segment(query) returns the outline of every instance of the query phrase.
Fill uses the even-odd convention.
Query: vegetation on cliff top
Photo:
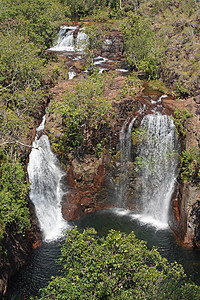
[[[112,230],[104,237],[98,237],[97,232],[93,229],[84,230],[83,233],[78,232],[76,228],[68,232],[66,241],[61,251],[62,255],[59,261],[62,269],[62,275],[52,279],[47,288],[43,289],[41,299],[134,299],[199,299],[200,295],[200,288],[193,283],[187,280],[182,266],[175,263],[170,264],[166,259],[162,257],[156,249],[148,250],[145,242],[137,239],[132,231],[129,235]]]
[[[95,153],[96,146],[103,138],[102,134],[104,127],[108,127],[107,117],[111,110],[111,103],[103,96],[104,82],[104,77],[98,74],[93,74],[92,76],[82,77],[80,79],[74,86],[66,91],[63,100],[58,102],[54,101],[51,102],[50,113],[56,114],[55,116],[59,115],[62,119],[62,135],[57,142],[54,136],[52,145],[54,149],[59,155],[63,163],[70,153],[74,153],[78,158],[82,158],[87,153]]]

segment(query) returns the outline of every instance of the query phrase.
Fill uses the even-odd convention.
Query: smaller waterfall
[[[68,73],[68,80],[72,80],[76,75],[76,72],[72,70],[69,70]]]
[[[131,158],[131,146],[132,140],[131,136],[132,130],[133,125],[137,117],[134,117],[130,122],[130,118],[127,119],[123,125],[121,130],[120,133],[120,156],[121,154],[120,161],[120,170],[119,187],[118,202],[118,206],[121,207],[126,207],[126,191],[128,183],[129,175],[129,162]]]
[[[74,31],[79,28],[77,27],[75,27],[61,26],[58,36],[57,41],[56,41],[54,46],[48,50],[55,51],[63,52],[61,51],[72,52],[78,51],[80,52],[84,51],[86,45],[88,41],[88,37],[87,36],[83,30],[85,30],[83,28],[79,30],[77,36],[75,40],[74,35]]]
[[[61,181],[65,173],[60,169],[59,164],[57,159],[50,149],[50,145],[48,137],[45,134],[41,135],[41,133],[44,129],[45,121],[45,117],[43,117],[43,121],[37,129],[36,137],[33,143],[33,148],[30,154],[29,158],[28,171],[29,179],[31,186],[30,197],[35,206],[37,216],[39,220],[42,232],[44,236],[44,240],[49,242],[61,237],[63,235],[63,231],[69,226],[62,216],[61,207],[61,202],[62,198],[65,193],[62,188]]]

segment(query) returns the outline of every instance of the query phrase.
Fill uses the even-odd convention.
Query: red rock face
[[[105,192],[106,180],[106,167],[102,164],[97,167],[96,171],[93,175],[92,181],[87,183],[85,182],[77,182],[77,175],[72,166],[68,172],[67,178],[70,189],[70,192],[66,196],[63,203],[62,210],[64,218],[68,221],[79,219],[83,214],[92,213],[99,209],[108,208],[113,206],[109,201],[107,197],[107,193]]]
[[[179,180],[180,182],[177,187],[177,190],[173,197],[170,210],[170,226],[173,231],[181,243],[188,247],[200,247],[200,211],[199,206],[200,192],[197,188],[196,183],[192,182],[188,183],[184,183]],[[192,148],[199,152],[200,123],[200,119],[199,112],[200,106],[198,102],[198,97],[194,97],[196,98],[181,99],[178,101],[171,99],[164,98],[163,101],[164,106],[171,110],[172,112],[177,108],[182,109],[186,108],[188,111],[193,113],[193,117],[189,118],[184,127],[188,130],[185,138],[182,142],[182,149],[187,150]]]

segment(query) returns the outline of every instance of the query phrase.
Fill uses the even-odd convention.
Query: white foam
[[[151,216],[150,215],[138,214],[130,214],[132,220],[138,220],[141,224],[142,225],[148,225],[154,227],[158,230],[164,230],[169,228],[168,223],[160,221],[161,220],[155,219]]]

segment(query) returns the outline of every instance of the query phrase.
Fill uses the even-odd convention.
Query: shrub
[[[181,156],[180,154],[181,160],[181,177],[184,182],[191,182],[193,181],[199,183],[200,181],[200,151],[194,151],[196,150],[192,148],[181,152]]]
[[[194,116],[192,113],[188,113],[190,112],[186,109],[180,110],[182,109],[175,109],[174,114],[173,120],[176,127],[177,132],[181,138],[184,138],[186,136],[187,132],[187,127],[186,129],[185,124],[188,118],[190,118]]]

